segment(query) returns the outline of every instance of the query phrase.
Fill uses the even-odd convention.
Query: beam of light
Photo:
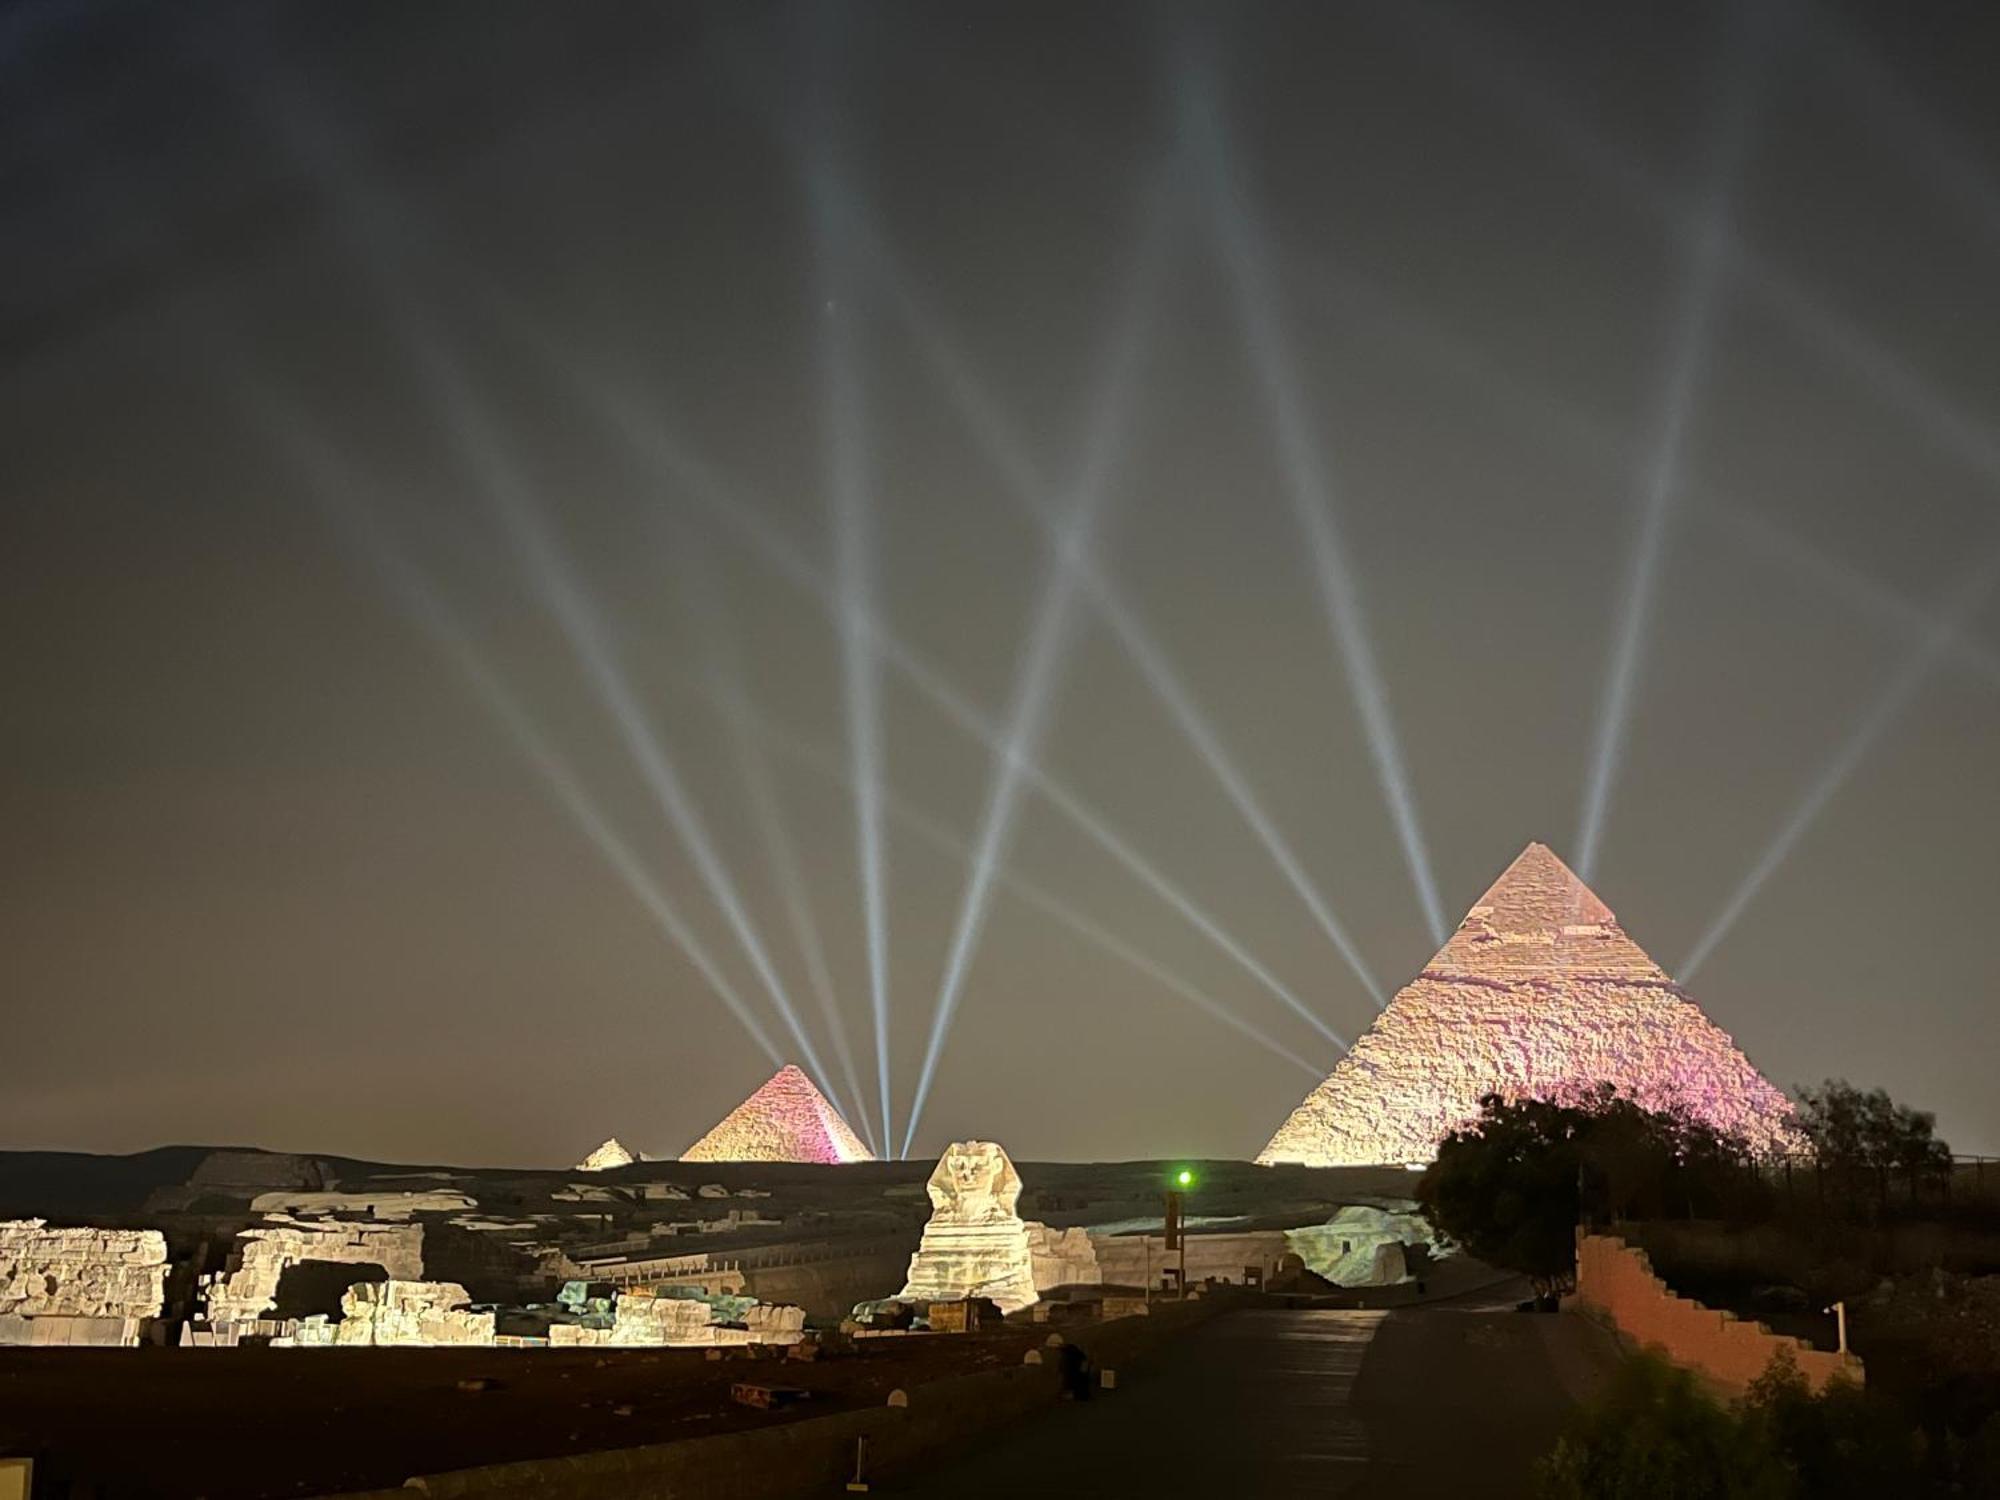
[[[1102,949],[1205,1014],[1317,1080],[1325,1078],[1328,1067],[1311,1062],[1232,1009],[1077,910],[1074,902],[1057,896],[1011,869],[1001,868],[998,883],[1036,911]],[[759,734],[797,762],[854,792],[852,774],[831,751],[818,747],[776,725],[759,710],[748,710]],[[888,814],[939,851],[970,866],[975,854],[971,846],[942,822],[891,791],[885,793],[884,806]]]
[[[454,451],[504,530],[539,599],[556,621],[638,768],[790,1032],[813,1079],[845,1111],[852,1107],[842,1099],[799,1016],[677,770],[653,733],[593,602],[546,523],[538,502],[507,455],[460,362],[437,329],[433,318],[396,270],[396,224],[368,183],[358,178],[330,134],[311,117],[306,92],[287,92],[278,114],[300,157],[336,186],[351,211],[342,218],[353,251],[390,310],[389,324],[446,427]]]
[[[814,173],[812,191],[825,297],[819,344],[830,503],[840,606],[836,614],[849,749],[857,770],[855,824],[878,1083],[879,1115],[885,1146],[894,1140],[891,1091],[888,909],[881,804],[884,763],[878,666],[864,623],[874,610],[872,510],[866,475],[865,422],[853,314],[844,304],[847,254],[823,201],[827,190],[823,173]]]
[[[832,618],[843,609],[837,593],[810,561],[764,517],[731,492],[718,474],[664,427],[657,416],[634,400],[618,385],[566,365],[569,374],[637,454],[766,563],[814,598]],[[1022,771],[1042,797],[1323,1037],[1345,1051],[1350,1045],[1236,939],[1050,772],[1029,760]],[[1004,742],[1002,732],[929,660],[871,614],[864,622],[874,651],[969,736],[996,754]],[[561,362],[533,330],[516,317],[515,330]]]
[[[355,496],[365,491],[330,447],[317,439],[299,416],[265,392],[256,398],[262,426],[305,478],[312,498],[357,561],[382,583],[399,609],[417,626],[494,717],[567,814],[674,946],[682,953],[775,1067],[786,1058],[689,924],[583,786],[581,780],[498,672],[455,612],[449,608],[425,574],[384,533],[374,515]]]
[[[1379,1008],[1386,1004],[1386,994],[1349,935],[1250,789],[1250,784],[1174,669],[1167,653],[1086,553],[1073,553],[1069,563],[1080,572],[1087,595],[1190,744]],[[829,193],[824,201],[832,208],[846,212],[845,233],[872,267],[876,287],[890,297],[923,358],[933,367],[984,452],[1017,499],[1054,542],[1063,524],[1044,498],[1050,489],[1026,443],[946,328],[945,320],[919,297],[914,281],[874,225],[855,210],[851,194]],[[795,155],[808,156],[811,148],[795,139],[784,142]],[[1122,157],[1098,163],[1106,169],[1124,170]]]
[[[1936,616],[1921,642],[1902,662],[1864,712],[1848,737],[1815,777],[1787,819],[1676,972],[1683,984],[1702,966],[1864,758],[1893,725],[1994,592],[2000,580],[2000,552],[1994,552],[1978,570],[1956,588]]]
[[[1582,111],[1563,101],[1563,88],[1505,35],[1473,21],[1466,11],[1446,12],[1430,0],[1401,0],[1388,10],[1423,34],[1428,57],[1443,59],[1459,74],[1504,103],[1628,207],[1681,240],[1692,241],[1703,232],[1698,213],[1657,184],[1641,163],[1600,136]],[[1907,362],[1738,236],[1730,235],[1723,250],[1735,286],[1781,317],[1795,332],[1857,377],[1870,391],[1900,411],[1926,437],[1985,478],[2000,481],[2000,440],[1991,424],[1963,408]]]
[[[710,579],[707,558],[693,556],[689,527],[668,540],[680,592],[694,603],[704,631],[706,649],[702,675],[709,698],[719,706],[754,819],[812,991],[850,1095],[859,1109],[855,1117],[874,1155],[887,1155],[887,1144],[878,1137],[867,1110],[868,1093],[862,1085],[841,1012],[825,948],[813,910],[797,846],[790,833],[762,740],[754,731],[755,715],[744,685],[748,679],[729,612]]]
[[[1859,97],[1876,116],[1908,143],[1898,159],[1899,167],[1926,181],[1936,195],[1955,205],[1991,242],[2000,243],[2000,194],[1989,169],[1947,122],[1903,83],[1867,40],[1856,34],[1851,23],[1836,16],[1827,5],[1807,6],[1811,32],[1826,52],[1822,59],[1849,98]]]
[[[1356,945],[1251,789],[1250,784],[1161,645],[1109,578],[1086,553],[1071,553],[1068,558],[1092,604],[1199,757],[1380,1010],[1387,997]],[[887,243],[861,224],[852,231],[862,240],[879,283],[892,297],[923,358],[933,367],[985,453],[1017,499],[1052,538],[1058,534],[1060,522],[1045,502],[1046,484],[1026,444],[938,316],[919,299]]]
[[[1564,448],[1605,470],[1627,466],[1626,447],[1617,430],[1553,389],[1534,385],[1490,354],[1450,334],[1424,311],[1401,302],[1383,287],[1326,258],[1300,256],[1297,264],[1316,292],[1315,304],[1345,321],[1362,320],[1428,366],[1454,377],[1495,407],[1506,411],[1521,428],[1544,431]],[[1887,587],[1767,517],[1758,515],[1714,489],[1689,487],[1684,499],[1694,518],[1758,552],[1777,557],[1859,611],[1883,619],[1908,636],[1922,636],[1936,620],[1934,610]],[[2000,656],[1967,631],[1954,644],[1958,663],[1991,686],[2000,687]]]
[[[1127,277],[1123,303],[1097,380],[1079,471],[1070,490],[1067,512],[1058,522],[1036,601],[1031,610],[1029,635],[1017,661],[1011,703],[937,995],[925,1051],[907,1118],[901,1154],[908,1157],[959,1002],[973,954],[983,933],[995,879],[1010,842],[1026,763],[1037,756],[1066,656],[1080,559],[1088,555],[1099,515],[1107,502],[1113,455],[1122,442],[1140,379],[1138,371],[1163,259],[1163,193],[1154,192],[1135,267]]]
[[[1441,945],[1448,931],[1384,685],[1368,633],[1364,610],[1335,514],[1331,479],[1303,399],[1300,371],[1280,311],[1280,295],[1262,233],[1239,190],[1211,81],[1192,63],[1183,68],[1179,91],[1182,131],[1207,189],[1216,241],[1225,265],[1246,343],[1278,440],[1287,497],[1306,541],[1318,593],[1364,729],[1375,772],[1392,818],[1432,941]]]
[[[1671,514],[1683,487],[1697,387],[1706,369],[1731,222],[1731,204],[1749,145],[1752,47],[1739,37],[1731,49],[1733,57],[1724,110],[1714,135],[1707,202],[1702,213],[1702,228],[1692,246],[1670,326],[1668,356],[1656,406],[1655,436],[1643,459],[1639,481],[1641,521],[1623,586],[1599,705],[1575,848],[1577,873],[1586,884],[1593,880],[1613,787],[1621,765],[1644,648],[1653,614]]]
[[[1738,540],[1767,555],[1774,556],[1866,614],[1889,623],[1907,636],[1922,639],[1936,625],[1935,610],[1885,585],[1767,517],[1730,507],[1718,507],[1710,518],[1714,524],[1726,529]],[[2000,654],[1981,642],[1974,633],[1965,630],[1952,641],[1952,653],[1959,663],[1991,688],[2000,689]]]

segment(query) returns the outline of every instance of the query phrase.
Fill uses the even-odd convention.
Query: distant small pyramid
[[[636,1158],[615,1137],[607,1140],[576,1165],[575,1171],[603,1171],[632,1164]]]
[[[682,1155],[681,1161],[712,1162],[753,1161],[839,1164],[875,1159],[840,1114],[801,1069],[788,1063]]]
[[[1428,1162],[1445,1135],[1476,1117],[1484,1094],[1518,1098],[1571,1098],[1607,1082],[1648,1109],[1679,1108],[1764,1150],[1790,1140],[1790,1103],[1621,928],[1609,908],[1546,846],[1532,842],[1498,878],[1416,980],[1399,992],[1327,1078],[1284,1122],[1257,1160],[1322,1166]]]

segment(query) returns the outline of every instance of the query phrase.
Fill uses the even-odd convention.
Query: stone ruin
[[[462,1214],[478,1209],[476,1199],[458,1189],[389,1189],[374,1191],[276,1191],[258,1194],[249,1204],[252,1211],[261,1215],[282,1214],[317,1218],[351,1214],[364,1215],[375,1221],[406,1221],[418,1213]]]
[[[1087,1229],[1080,1227],[1057,1230],[1035,1220],[1025,1223],[1034,1286],[1038,1294],[1059,1287],[1101,1285],[1104,1279],[1095,1243]]]
[[[933,1208],[898,1300],[922,1302],[987,1298],[1008,1314],[1037,1302],[1038,1294],[1028,1228],[1015,1210],[1022,1187],[1019,1175],[1003,1148],[992,1142],[970,1141],[949,1145],[926,1185]]]
[[[615,1297],[615,1311],[609,1326],[591,1326],[589,1322],[555,1323],[547,1330],[551,1347],[677,1347],[757,1344],[788,1345],[803,1341],[805,1312],[797,1306],[764,1304],[748,1298],[622,1292]]]
[[[835,1164],[876,1159],[837,1110],[800,1068],[787,1064],[682,1155],[681,1161],[702,1162],[756,1161]]]
[[[136,1346],[143,1340],[149,1321],[162,1313],[167,1264],[165,1237],[158,1231],[50,1227],[41,1219],[0,1221],[0,1344]]]
[[[1305,1269],[1342,1287],[1391,1286],[1413,1278],[1422,1264],[1451,1252],[1438,1244],[1435,1232],[1413,1202],[1398,1206],[1344,1205],[1325,1223],[1282,1231],[1287,1250],[1299,1257]]]
[[[1546,847],[1535,842],[1502,873],[1420,975],[1396,995],[1325,1081],[1284,1121],[1257,1161],[1325,1166],[1428,1163],[1445,1135],[1478,1117],[1482,1095],[1562,1100],[1611,1084],[1646,1110],[1679,1110],[1762,1151],[1792,1142],[1790,1103],[1623,930],[1608,907]]]
[[[422,1281],[424,1230],[420,1224],[380,1224],[281,1220],[246,1230],[238,1236],[231,1256],[235,1268],[206,1279],[202,1292],[205,1320],[213,1326],[265,1321],[277,1307],[279,1284],[288,1267],[311,1261],[382,1268],[389,1280],[413,1283]]]
[[[495,1312],[471,1310],[468,1292],[457,1283],[395,1280],[352,1285],[341,1297],[342,1318],[336,1322],[321,1314],[301,1320],[292,1335],[272,1340],[275,1345],[301,1347],[319,1346],[428,1347],[495,1344]]]

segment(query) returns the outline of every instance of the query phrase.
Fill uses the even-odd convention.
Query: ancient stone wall
[[[495,1332],[495,1313],[470,1311],[467,1291],[456,1283],[394,1280],[353,1286],[342,1298],[342,1319],[334,1328],[333,1342],[340,1346],[431,1347],[449,1345],[492,1345]]]
[[[1696,1371],[1732,1394],[1739,1394],[1767,1370],[1775,1357],[1788,1353],[1815,1392],[1838,1376],[1861,1384],[1864,1369],[1858,1357],[1813,1349],[1798,1339],[1775,1334],[1763,1324],[1741,1321],[1733,1314],[1675,1295],[1655,1273],[1645,1253],[1612,1236],[1579,1234],[1577,1286],[1572,1304],[1605,1319],[1641,1346],[1657,1349],[1677,1364]]]
[[[279,1221],[242,1232],[230,1256],[235,1267],[210,1281],[203,1291],[206,1320],[214,1324],[255,1321],[274,1309],[279,1281],[286,1267],[306,1260],[382,1266],[392,1280],[413,1282],[422,1281],[424,1228],[420,1225]]]
[[[1065,1286],[1098,1285],[1104,1280],[1093,1240],[1085,1228],[1079,1227],[1057,1230],[1037,1221],[1028,1221],[1025,1225],[1035,1287],[1038,1293]]]
[[[158,1231],[50,1227],[40,1219],[0,1222],[0,1344],[138,1344],[148,1321],[162,1312],[167,1263],[165,1239]]]
[[[549,1331],[551,1346],[683,1347],[755,1343],[773,1345],[794,1344],[803,1340],[805,1316],[803,1308],[759,1303],[741,1311],[742,1328],[722,1326],[712,1305],[696,1298],[658,1297],[642,1293],[617,1296],[613,1324],[609,1329],[556,1323]]]

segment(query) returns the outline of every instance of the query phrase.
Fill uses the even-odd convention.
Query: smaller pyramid
[[[632,1164],[636,1158],[615,1137],[607,1140],[577,1164],[575,1170],[582,1171],[603,1171]]]
[[[836,1164],[875,1159],[838,1111],[800,1068],[788,1063],[683,1154],[681,1161],[708,1162],[762,1161]]]

